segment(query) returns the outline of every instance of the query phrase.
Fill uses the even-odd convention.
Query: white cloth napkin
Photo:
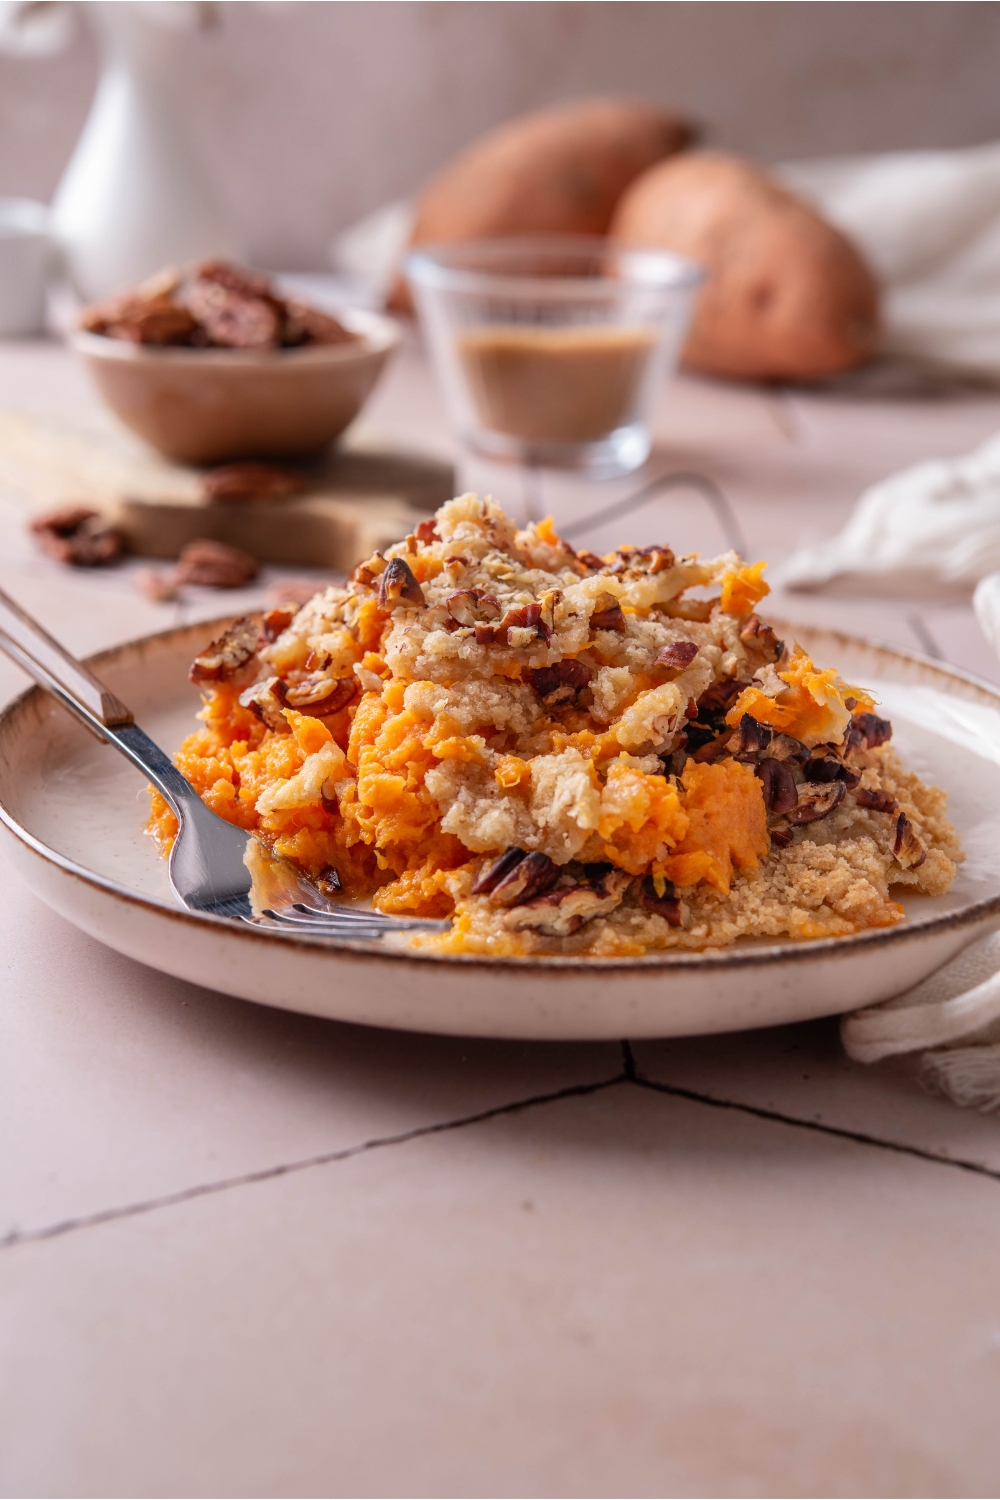
[[[994,932],[970,945],[929,977],[899,997],[844,1017],[840,1027],[845,1051],[853,1059],[868,1065],[901,1054],[920,1054],[920,1074],[924,1081],[960,1105],[986,1111],[1000,1109],[1000,932]]]
[[[862,494],[846,527],[831,540],[801,549],[774,571],[779,586],[803,590],[818,589],[837,578],[871,586],[877,581],[878,593],[968,592],[980,580],[1000,569],[1000,434],[960,459],[922,462],[872,486]]]
[[[791,163],[778,169],[784,181],[859,245],[883,285],[883,351],[946,372],[1000,378],[1000,142],[962,150],[902,152]]]

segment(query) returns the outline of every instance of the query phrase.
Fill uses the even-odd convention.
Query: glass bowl
[[[598,237],[544,235],[421,247],[407,258],[406,270],[453,427],[473,451],[490,458],[584,472],[597,479],[624,474],[642,465],[650,450],[650,412],[657,393],[675,367],[702,273],[695,263],[667,251],[631,247]]]

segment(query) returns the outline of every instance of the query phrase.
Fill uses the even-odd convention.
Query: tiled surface
[[[27,1494],[995,1494],[1000,1481],[1000,1313],[995,1266],[1000,1219],[1000,1122],[932,1099],[900,1068],[863,1069],[845,1061],[832,1022],[741,1036],[635,1045],[633,1082],[617,1046],[525,1046],[393,1035],[265,1010],[177,982],[113,954],[47,911],[0,869],[0,1407],[0,1491]],[[961,452],[1000,426],[1000,398],[910,402],[755,391],[685,380],[663,399],[654,471],[700,471],[721,485],[753,552],[777,561],[801,541],[839,527],[861,486],[928,454]],[[128,571],[67,576],[27,548],[20,506],[0,495],[0,581],[81,652],[175,623],[177,611],[140,600]],[[1000,679],[966,601],[861,599],[828,594],[776,596],[775,612],[871,633]],[[434,390],[410,346],[366,413],[367,430],[440,453],[451,451]],[[675,491],[585,536],[588,546],[657,539],[711,551],[726,544],[718,519],[697,495]],[[0,352],[0,404],[81,411],[87,391],[59,350],[27,347]],[[547,508],[571,526],[631,493],[637,481],[593,487],[549,480],[529,494],[508,471],[466,462],[463,476],[511,505]],[[206,595],[190,608],[206,616],[253,599]],[[17,690],[20,674],[0,660],[0,698]]]
[[[871,1068],[851,1061],[840,1046],[838,1020],[831,1020],[722,1037],[640,1041],[631,1044],[637,1078],[714,1103],[727,1103],[802,1124],[864,1137],[994,1173],[1000,1185],[1000,1121],[958,1108],[921,1087],[917,1067],[899,1058]]]
[[[623,1070],[617,1044],[530,1045],[412,1035],[336,1025],[243,1002],[170,978],[105,948],[41,906],[0,861],[0,899],[5,933],[0,959],[0,1237],[36,1233],[81,1216],[117,1211],[129,1205],[460,1118],[572,1086],[612,1078]]]
[[[8,1252],[0,1295],[7,1359],[0,1468],[6,1493],[329,1495],[994,1495],[1000,1462],[1000,1286],[995,1271],[1000,1219],[999,1185],[959,1171],[745,1117],[624,1085]]]

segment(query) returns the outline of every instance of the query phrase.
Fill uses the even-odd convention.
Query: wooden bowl
[[[341,434],[359,412],[402,335],[398,325],[377,313],[357,311],[343,314],[340,321],[360,338],[348,343],[261,352],[146,346],[81,331],[72,334],[70,343],[83,360],[107,405],[126,426],[169,459],[184,463],[204,465],[245,458],[295,458],[316,453]]]

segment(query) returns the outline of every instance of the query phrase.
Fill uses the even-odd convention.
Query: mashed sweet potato
[[[902,912],[890,889],[947,890],[961,854],[940,793],[902,768],[870,696],[785,642],[752,611],[767,591],[761,568],[730,553],[711,560],[674,556],[668,547],[623,548],[603,558],[573,550],[547,521],[520,532],[493,501],[464,494],[401,543],[359,565],[346,586],[327,588],[303,607],[241,622],[197,659],[191,673],[205,690],[200,728],[180,747],[176,763],[215,812],[242,827],[311,880],[392,913],[454,918],[447,935],[413,939],[446,952],[636,954],[671,947],[706,948],[750,937],[804,939],[893,924]],[[170,811],[154,791],[149,828],[165,851],[176,831]]]

